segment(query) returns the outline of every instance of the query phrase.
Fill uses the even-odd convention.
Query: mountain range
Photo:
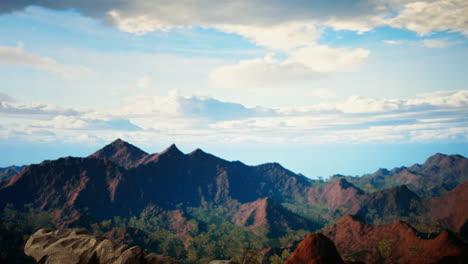
[[[185,155],[173,144],[160,153],[149,154],[124,141],[118,139],[85,158],[68,157],[23,167],[12,167],[0,170],[3,179],[0,183],[0,209],[30,210],[50,214],[51,224],[57,227],[98,227],[110,234],[114,234],[121,223],[117,219],[127,219],[123,222],[141,231],[135,240],[149,241],[152,227],[136,218],[157,220],[158,232],[170,232],[187,248],[190,243],[196,243],[199,235],[209,231],[212,223],[226,223],[233,231],[238,225],[244,232],[252,232],[257,238],[264,236],[272,246],[292,242],[292,234],[299,236],[318,230],[335,223],[335,232],[324,233],[337,244],[337,249],[346,248],[336,235],[357,224],[339,224],[356,221],[346,215],[355,215],[364,222],[382,225],[402,220],[419,229],[419,233],[448,230],[463,240],[468,238],[468,160],[460,155],[435,154],[423,164],[397,168],[391,170],[381,169],[372,174],[356,177],[336,175],[326,181],[314,180],[288,170],[277,163],[248,166],[239,161],[227,161],[198,149]],[[376,261],[374,252],[365,261]]]

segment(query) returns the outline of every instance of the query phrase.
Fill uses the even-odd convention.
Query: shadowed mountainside
[[[397,221],[391,224],[374,226],[366,223],[357,216],[347,215],[323,232],[323,234],[333,240],[340,254],[346,259],[368,263],[436,263],[448,257],[462,261],[468,261],[468,248],[466,244],[459,239],[451,232],[445,231],[432,238],[429,234],[425,234],[419,233],[408,224],[400,221]]]

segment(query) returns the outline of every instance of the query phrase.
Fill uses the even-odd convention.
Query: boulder
[[[71,229],[67,228],[58,230],[48,229],[42,229],[33,234],[26,243],[24,250],[26,255],[31,256],[36,261],[42,264],[93,264],[97,263],[116,264],[176,264],[178,261],[169,257],[152,254],[146,255],[141,247],[135,246],[130,248],[125,245],[115,243],[108,239],[101,237],[97,237],[91,234],[85,229]]]

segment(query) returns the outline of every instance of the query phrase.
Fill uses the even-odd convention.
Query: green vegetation
[[[123,218],[117,217],[96,223],[90,224],[89,229],[96,235],[101,236],[114,230],[114,235],[119,228],[127,228],[127,236],[122,236],[122,242],[131,245],[141,245],[149,252],[168,255],[180,260],[185,263],[203,264],[215,259],[228,260],[234,260],[240,263],[261,263],[262,257],[261,251],[266,248],[277,247],[296,241],[302,240],[312,230],[287,230],[286,235],[278,238],[267,238],[265,229],[254,229],[234,224],[228,220],[228,210],[224,207],[219,207],[209,210],[198,207],[187,209],[191,216],[177,222],[173,221],[164,214],[150,214],[144,213],[137,217]],[[283,260],[288,257],[289,252],[283,251],[282,255],[277,257]],[[142,232],[131,232],[136,229]],[[278,260],[273,256],[274,261]]]
[[[29,236],[39,229],[44,228],[55,227],[52,223],[52,216],[48,213],[36,210],[33,209],[32,205],[28,204],[21,210],[17,210],[9,204],[2,209],[0,217],[0,263],[36,263],[31,259],[23,254],[23,247]]]

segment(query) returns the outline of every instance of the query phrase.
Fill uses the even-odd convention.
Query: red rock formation
[[[348,209],[350,213],[355,213],[358,209],[359,202],[364,198],[364,192],[350,183],[344,179],[340,179],[333,182],[321,188],[310,188],[307,194],[308,202],[310,204],[326,204],[329,210],[333,212],[340,208],[344,207]]]
[[[460,260],[467,260],[468,247],[451,233],[447,231],[443,232],[433,239],[424,239],[410,226],[404,222],[398,221],[388,225],[373,226],[365,223],[357,217],[348,215],[343,218],[325,231],[324,234],[335,242],[336,247],[344,259],[362,261],[366,263],[435,263],[442,260],[445,257],[451,257]]]
[[[465,182],[457,187],[446,194],[440,197],[428,199],[425,201],[426,205],[429,209],[430,218],[435,221],[440,222],[443,226],[452,230],[456,232],[461,232],[463,227],[468,220],[468,182]]]
[[[261,228],[268,231],[268,235],[273,237],[283,235],[288,228],[294,230],[302,229],[309,230],[314,230],[320,227],[319,226],[304,218],[291,212],[279,204],[268,198],[262,198],[250,203],[242,204],[233,216],[232,221],[237,224],[248,226],[254,228]]]
[[[334,244],[329,238],[319,233],[314,234],[309,234],[298,246],[293,253],[290,259],[285,264],[344,264],[344,263],[336,249]]]

